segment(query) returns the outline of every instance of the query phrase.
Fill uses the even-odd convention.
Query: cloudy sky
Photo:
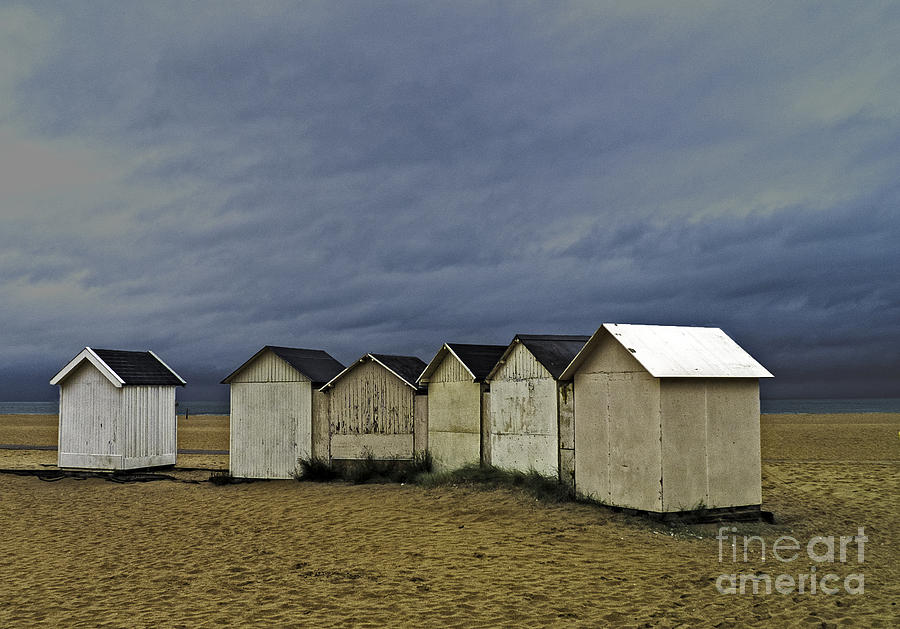
[[[602,321],[720,326],[778,376],[763,387],[766,397],[900,396],[900,5],[895,3],[441,2],[29,2],[0,2],[0,400],[54,399],[50,377],[83,347],[155,350],[190,382],[181,399],[211,399],[228,395],[219,380],[265,344],[323,348],[345,363],[368,351],[432,356],[443,341],[505,343],[516,333],[591,333]]]

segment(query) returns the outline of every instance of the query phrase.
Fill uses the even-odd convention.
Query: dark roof
[[[414,356],[405,356],[378,354],[368,354],[395,373],[412,386],[416,387],[418,377],[424,370],[427,364],[419,358]]]
[[[311,380],[314,385],[321,385],[327,382],[344,369],[344,365],[322,350],[292,348],[273,346],[266,346],[274,353]]]
[[[491,371],[504,352],[507,346],[474,344],[447,343],[447,345],[472,373],[477,381],[482,381]]]
[[[155,356],[150,351],[133,351],[111,350],[91,348],[93,352],[123,380],[125,385],[184,385],[183,381]]]
[[[550,373],[554,379],[558,379],[564,370],[590,338],[590,335],[541,335],[519,334],[515,336]]]
[[[223,385],[229,383],[232,377],[236,375],[265,351],[271,351],[286,362],[312,382],[313,386],[320,386],[330,380],[344,369],[343,365],[323,350],[284,347],[266,345],[222,381]]]

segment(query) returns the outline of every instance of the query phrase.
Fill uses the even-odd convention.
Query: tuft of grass
[[[415,481],[425,488],[452,485],[475,486],[490,489],[503,488],[514,488],[519,489],[539,500],[556,503],[576,500],[575,492],[569,487],[560,483],[557,479],[545,476],[534,470],[524,472],[474,464],[471,464],[452,471],[422,474]]]
[[[224,485],[236,483],[236,479],[232,476],[228,470],[213,471],[209,478],[209,482],[215,485]]]
[[[415,453],[412,460],[391,460],[377,459],[368,451],[363,459],[341,461],[336,464],[325,459],[314,458],[298,460],[298,468],[294,475],[295,480],[303,481],[326,482],[339,479],[357,484],[374,483],[413,483],[418,476],[432,471],[432,456],[427,450]]]
[[[294,474],[294,478],[299,481],[326,482],[337,479],[340,475],[328,460],[320,457],[298,458],[298,466]]]

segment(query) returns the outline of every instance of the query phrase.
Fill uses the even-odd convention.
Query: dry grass
[[[669,527],[587,505],[539,502],[522,491],[388,485],[317,484],[276,481],[221,486],[167,482],[120,485],[93,479],[44,482],[32,477],[0,476],[0,626],[370,626],[492,627],[497,626],[825,626],[894,627],[898,621],[900,477],[900,416],[763,417],[763,507],[776,512],[777,524],[737,524],[738,534],[759,534],[770,542],[785,534],[804,541],[815,535],[853,535],[863,525],[869,538],[864,566],[835,564],[826,569],[842,575],[864,572],[866,594],[721,595],[713,585],[721,572],[808,573],[810,562],[782,564],[752,558],[748,564],[719,563],[715,525]],[[227,422],[194,418],[182,423],[179,446],[227,443]],[[0,416],[0,443],[17,434],[56,440],[47,420],[11,421]],[[23,465],[53,464],[55,453],[0,451],[0,468],[15,458]],[[197,472],[176,472],[183,479]]]

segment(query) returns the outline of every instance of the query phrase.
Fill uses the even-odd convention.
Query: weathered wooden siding
[[[122,399],[121,390],[113,385],[91,363],[85,362],[78,367],[60,384],[60,415],[58,461],[59,467],[86,467],[108,469],[119,469],[123,455],[120,439],[122,416]]]
[[[308,382],[307,378],[278,356],[271,351],[266,351],[232,378],[231,382],[241,383],[260,382]]]
[[[159,465],[173,465],[176,461],[176,433],[175,386],[126,386],[121,389],[123,409],[124,468],[129,469]]]
[[[492,464],[498,467],[526,471],[532,469],[544,475],[557,476],[559,456],[558,449],[557,384],[550,374],[520,343],[511,351],[503,365],[491,381],[491,437],[490,454]]]
[[[479,463],[481,459],[481,384],[474,382],[471,373],[449,352],[438,366],[429,382],[427,401],[428,407],[428,442],[436,471],[455,469],[471,463]]]
[[[460,382],[462,381],[473,382],[473,376],[457,358],[448,352],[437,368],[433,373],[429,379],[429,383],[442,382]]]
[[[414,427],[414,452],[423,452],[429,448],[429,418],[428,395],[419,393],[414,397],[414,412],[415,416]]]
[[[557,387],[558,399],[559,461],[558,465],[560,481],[571,487],[575,486],[575,460],[574,443],[575,439],[574,416],[574,382],[559,382]]]
[[[481,423],[480,427],[481,435],[481,461],[482,465],[492,465],[491,450],[491,394],[487,384],[481,384]]]
[[[316,390],[312,390],[312,456],[321,459],[327,460],[331,458],[330,445],[330,402],[328,393]]]
[[[231,387],[230,449],[230,471],[233,476],[251,478],[290,478],[296,469],[298,458],[309,457],[312,449],[312,402],[311,387],[308,382],[268,382],[238,383],[232,382]]]
[[[329,392],[331,431],[331,458],[360,458],[370,453],[377,458],[411,458],[415,447],[413,438],[415,427],[415,391],[380,365],[368,361],[357,366],[336,382]]]

